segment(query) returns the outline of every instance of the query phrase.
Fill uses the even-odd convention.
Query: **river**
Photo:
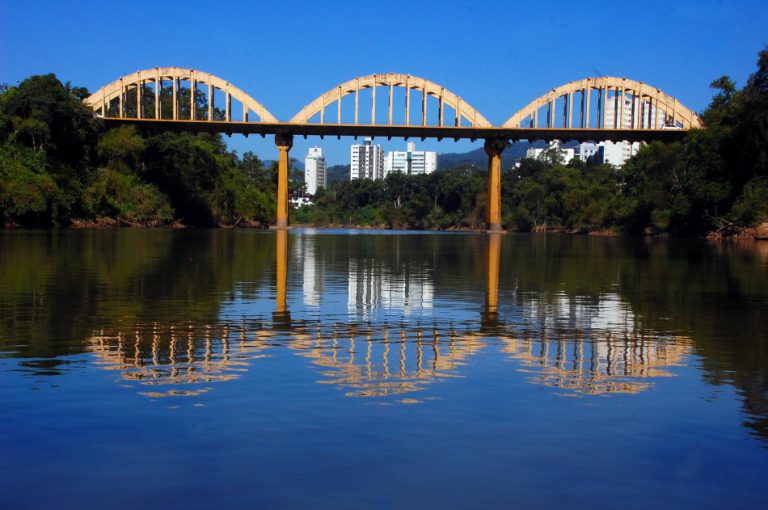
[[[755,508],[765,503],[768,468],[768,244],[536,235],[294,229],[290,231],[129,229],[106,231],[0,231],[0,508],[555,508]]]

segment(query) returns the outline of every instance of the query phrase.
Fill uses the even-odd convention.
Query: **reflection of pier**
[[[287,304],[287,279],[288,257],[288,232],[284,229],[278,229],[276,233],[276,298],[275,311],[273,315],[274,322],[277,324],[282,324],[289,327],[291,319]]]
[[[684,339],[646,334],[638,331],[628,311],[615,295],[607,295],[598,305],[577,307],[559,302],[525,304],[533,322],[523,319],[508,327],[499,316],[499,287],[501,251],[501,237],[495,234],[487,236],[485,305],[478,320],[458,323],[436,319],[420,323],[326,323],[321,319],[311,322],[291,319],[287,296],[288,254],[288,231],[278,230],[275,234],[276,266],[275,306],[271,321],[256,320],[227,322],[219,325],[169,324],[156,323],[132,325],[126,329],[98,331],[88,342],[104,368],[120,371],[124,379],[155,387],[145,394],[152,396],[195,395],[209,390],[212,384],[234,379],[250,367],[251,360],[262,357],[269,346],[288,347],[320,369],[320,383],[336,385],[349,396],[382,397],[402,395],[423,390],[426,385],[459,375],[461,367],[488,343],[500,344],[500,350],[533,374],[532,382],[585,394],[635,393],[650,387],[652,378],[672,375],[667,369],[681,364],[689,350]],[[551,327],[551,318],[580,321],[582,316],[591,320],[585,327]]]

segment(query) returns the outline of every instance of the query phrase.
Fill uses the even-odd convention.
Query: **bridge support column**
[[[289,151],[292,147],[294,137],[290,134],[277,134],[275,137],[275,142],[279,150],[277,198],[277,205],[276,228],[288,228],[288,175]]]
[[[485,151],[489,158],[488,170],[487,217],[487,231],[501,231],[501,197],[500,193],[501,189],[501,155],[508,142],[504,139],[486,139],[484,147]]]

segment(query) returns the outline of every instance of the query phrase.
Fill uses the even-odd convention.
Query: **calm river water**
[[[768,245],[510,234],[505,236],[364,231],[121,230],[117,231],[0,231],[0,508],[553,508],[764,508],[768,485]]]

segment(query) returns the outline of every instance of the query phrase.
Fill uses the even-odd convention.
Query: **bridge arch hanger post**
[[[698,115],[659,89],[644,83],[626,78],[604,76],[587,78],[570,82],[554,89],[535,99],[508,119],[501,127],[506,128],[555,129],[553,128],[603,131],[624,130],[688,129],[701,127],[702,123]]]
[[[338,85],[319,96],[294,115],[289,122],[290,124],[351,125],[357,126],[460,127],[463,121],[473,127],[488,128],[493,127],[478,111],[460,97],[442,86],[423,78],[407,74],[385,73],[358,77]],[[354,102],[352,106],[352,122],[344,122],[343,98],[354,95]],[[387,96],[385,117],[381,115],[381,110],[377,115],[377,92],[381,88]],[[368,110],[367,105],[361,105],[361,94],[370,90],[370,123],[361,122]],[[404,89],[404,101],[401,108],[396,105],[395,97],[397,89]],[[430,97],[437,103],[434,119],[430,115]],[[420,99],[419,104],[414,104],[413,97],[415,93]],[[326,115],[328,109],[335,110],[335,115]],[[395,117],[401,117],[404,121],[398,124]],[[414,123],[413,119],[414,113],[419,115]],[[447,118],[448,109],[454,113]],[[336,122],[327,122],[334,117]],[[379,117],[383,117],[385,122],[380,122]],[[313,122],[314,117],[319,119]]]
[[[232,122],[235,114],[231,100],[238,101],[242,107],[242,122],[252,122],[255,118],[258,123],[278,123],[277,118],[268,111],[264,106],[242,90],[229,82],[209,73],[192,69],[176,67],[157,67],[152,69],[141,70],[122,77],[101,88],[84,100],[83,102],[104,118],[147,120],[159,121],[166,120],[213,121]],[[223,97],[223,104],[220,108],[216,103],[216,94],[217,90]],[[198,100],[204,98],[205,102],[203,109],[198,108]],[[171,104],[169,108],[163,109],[169,99]],[[182,103],[181,95],[189,95]]]

